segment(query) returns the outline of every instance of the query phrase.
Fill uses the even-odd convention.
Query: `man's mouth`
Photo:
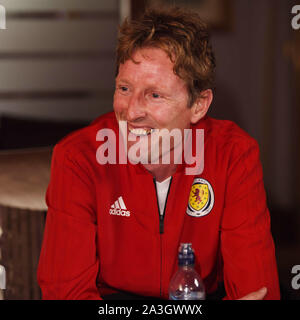
[[[129,132],[137,136],[144,136],[152,134],[156,129],[152,128],[128,128]]]

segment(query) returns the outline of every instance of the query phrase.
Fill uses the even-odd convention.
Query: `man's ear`
[[[213,94],[211,89],[207,89],[207,90],[202,91],[199,96],[194,103],[191,108],[191,123],[194,124],[196,123],[202,118],[206,115],[213,99]]]

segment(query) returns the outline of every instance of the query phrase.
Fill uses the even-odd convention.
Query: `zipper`
[[[173,177],[171,177],[167,194],[165,203],[164,210],[162,216],[160,213],[159,207],[159,203],[156,184],[156,180],[154,177],[153,180],[154,184],[156,193],[157,205],[159,217],[159,233],[162,234],[164,233],[164,220],[166,208],[169,194],[172,181]]]
[[[162,215],[160,214],[159,205],[158,195],[157,193],[156,180],[154,177],[153,180],[155,188],[157,201],[157,206],[159,217],[159,225],[160,243],[160,285],[160,297],[162,297],[162,266],[163,262],[162,243],[162,235],[164,232],[164,219],[167,203],[168,198],[172,181],[173,177],[171,177],[167,194],[165,203],[164,210]]]

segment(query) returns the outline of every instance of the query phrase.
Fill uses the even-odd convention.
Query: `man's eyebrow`
[[[160,92],[164,91],[164,88],[158,86],[152,85],[151,85],[146,89],[153,91],[160,91]]]
[[[153,90],[164,92],[168,91],[169,87],[162,85],[164,84],[160,85],[154,84],[149,84],[148,89]]]
[[[152,91],[157,91],[163,93],[164,95],[168,95],[168,91],[166,87],[161,85],[159,86],[155,84],[151,83],[145,86],[147,87],[144,89]],[[129,79],[126,79],[122,78],[118,79],[116,78],[115,82],[116,84],[120,84],[131,85],[131,83]]]
[[[121,79],[117,79],[116,77],[116,83],[118,83],[122,82],[123,83],[130,84],[130,81],[122,78]]]

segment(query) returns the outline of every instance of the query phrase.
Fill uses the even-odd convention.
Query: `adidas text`
[[[112,208],[114,209],[110,209],[110,211],[109,211],[111,215],[116,215],[129,217],[130,215],[130,211],[120,209]]]

